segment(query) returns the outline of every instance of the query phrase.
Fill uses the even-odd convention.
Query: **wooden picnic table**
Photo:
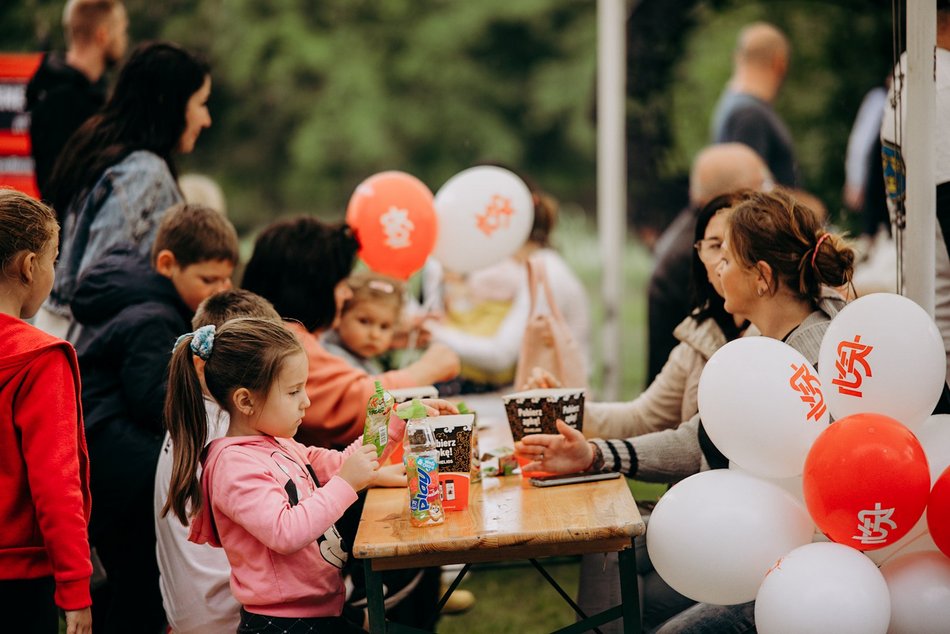
[[[385,621],[381,581],[379,571],[456,564],[466,564],[438,607],[455,588],[471,563],[517,560],[529,560],[577,612],[577,606],[535,560],[540,557],[619,552],[622,604],[563,629],[558,632],[580,632],[622,616],[626,632],[640,632],[640,622],[633,538],[645,532],[645,526],[624,478],[546,488],[535,487],[519,475],[486,479],[471,486],[468,510],[446,512],[446,520],[440,525],[418,528],[410,525],[406,489],[373,489],[368,492],[353,550],[354,557],[364,560],[371,632],[419,631]],[[489,415],[487,407],[470,406],[479,413],[480,443],[503,441],[507,430],[507,444],[512,444],[506,420],[498,420],[496,410]]]

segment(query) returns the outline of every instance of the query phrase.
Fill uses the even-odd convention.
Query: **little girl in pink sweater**
[[[209,325],[181,337],[173,353],[164,415],[175,450],[169,493],[163,515],[171,511],[184,522],[193,511],[191,541],[223,547],[231,566],[231,591],[242,605],[240,633],[258,632],[269,626],[279,626],[282,631],[362,631],[359,626],[343,618],[344,588],[341,573],[348,551],[334,525],[362,489],[374,483],[379,464],[373,446],[363,447],[359,439],[342,452],[301,445],[292,439],[310,402],[305,391],[309,362],[296,337],[282,325],[266,320],[247,318],[231,320],[219,329]],[[231,416],[226,437],[211,442],[204,459],[201,483],[195,477],[207,431],[199,374],[203,374],[208,391]],[[397,417],[391,417],[389,450],[401,441],[404,423]]]

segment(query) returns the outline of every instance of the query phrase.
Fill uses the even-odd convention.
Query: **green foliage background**
[[[280,214],[303,211],[340,217],[351,192],[362,179],[385,168],[413,172],[435,191],[451,175],[479,161],[500,161],[523,170],[560,198],[592,211],[595,205],[595,164],[596,0],[163,0],[127,0],[132,39],[169,38],[208,57],[213,67],[212,126],[203,136],[194,155],[182,159],[182,169],[209,173],[224,185],[236,225],[246,232]],[[797,1],[631,0],[628,27],[628,128],[629,216],[638,229],[661,228],[685,202],[686,176],[691,156],[707,142],[709,114],[730,72],[730,57],[737,30],[750,20],[767,19],[787,32],[794,45],[790,76],[777,106],[793,131],[806,188],[818,194],[834,212],[839,206],[844,151],[850,125],[864,92],[884,78],[891,62],[891,4],[882,0]],[[62,48],[60,21],[63,0],[8,0],[0,5],[0,51]]]

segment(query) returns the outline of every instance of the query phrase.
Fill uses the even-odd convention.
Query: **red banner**
[[[26,85],[37,69],[42,59],[42,54],[32,53],[0,53],[0,186],[11,187],[38,198],[38,191],[34,179],[29,132],[29,116],[26,112]]]

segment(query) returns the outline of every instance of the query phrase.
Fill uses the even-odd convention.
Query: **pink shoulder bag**
[[[563,387],[587,387],[586,360],[577,342],[559,310],[548,282],[543,261],[539,257],[527,261],[528,277],[528,288],[530,295],[530,311],[516,370],[515,389],[521,389],[530,377],[533,369],[537,367],[549,372],[560,381]],[[538,292],[543,289],[548,310],[543,311]]]

